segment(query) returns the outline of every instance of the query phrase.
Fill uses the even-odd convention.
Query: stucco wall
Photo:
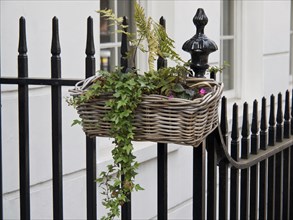
[[[62,65],[62,76],[66,78],[82,78],[84,74],[84,67],[86,32],[86,20],[89,15],[94,18],[97,58],[99,54],[99,47],[98,16],[95,12],[99,6],[99,1],[1,1],[1,76],[17,76],[18,18],[23,15],[26,19],[29,66],[29,76],[40,77],[50,77],[51,18],[56,15],[59,19]],[[239,54],[241,66],[237,72],[239,91],[236,95],[236,101],[250,100],[260,97],[269,95],[273,92],[282,92],[290,86],[289,73],[289,37],[290,1],[239,1],[241,14],[239,23],[242,34],[239,45],[242,49]],[[31,202],[31,215],[33,219],[52,219],[51,140],[50,87],[30,87],[30,160]],[[63,161],[64,183],[64,218],[69,219],[84,219],[86,215],[85,144],[85,138],[80,127],[70,127],[71,123],[77,116],[74,110],[68,107],[64,99],[63,104]],[[212,39],[219,45],[220,23],[220,1],[169,1],[141,1],[148,14],[156,19],[163,15],[167,21],[167,31],[175,40],[177,49],[184,59],[188,60],[190,55],[185,52],[181,51],[182,44],[195,34],[195,27],[191,21],[198,7],[204,8],[209,19],[205,32],[208,37]],[[19,219],[18,163],[17,94],[15,86],[2,86],[2,135],[4,211],[4,219]],[[192,147],[181,147],[177,145],[170,147],[168,162],[169,206],[171,219],[191,219],[192,176]],[[136,149],[135,153],[141,163],[137,180],[146,190],[133,195],[133,219],[140,219],[154,218],[156,214],[156,146],[152,143],[135,143]],[[97,138],[97,174],[101,171],[110,160],[111,141],[106,138]],[[219,62],[219,52],[210,55],[210,62],[215,63]],[[100,216],[105,212],[99,202],[98,215]],[[63,96],[68,95],[67,88],[63,88]],[[145,62],[143,56],[139,62]],[[100,60],[97,59],[97,68]]]

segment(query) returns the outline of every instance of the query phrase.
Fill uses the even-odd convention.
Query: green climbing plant
[[[182,98],[191,100],[204,95],[209,92],[209,88],[190,88],[187,84],[186,79],[190,73],[188,62],[184,62],[174,50],[174,41],[167,34],[163,27],[151,18],[146,16],[143,8],[136,2],[134,16],[136,24],[137,33],[130,33],[126,31],[127,25],[123,25],[123,17],[116,17],[112,10],[108,9],[98,11],[102,16],[109,21],[110,25],[117,25],[118,29],[117,33],[123,33],[127,35],[131,43],[133,49],[128,54],[128,58],[134,60],[138,51],[148,54],[148,61],[149,71],[143,74],[138,74],[139,70],[134,68],[130,69],[127,73],[122,73],[121,68],[117,68],[114,72],[98,71],[99,77],[88,88],[82,95],[72,97],[67,99],[69,105],[76,107],[82,104],[98,98],[103,94],[112,94],[111,98],[106,102],[106,106],[110,109],[102,120],[111,122],[111,135],[114,139],[113,143],[115,146],[112,151],[113,163],[108,165],[106,170],[101,172],[97,180],[99,186],[102,190],[103,199],[102,203],[108,212],[102,219],[107,220],[111,220],[120,215],[120,207],[128,201],[128,197],[131,192],[144,189],[140,185],[135,182],[135,179],[139,165],[133,153],[133,144],[135,129],[132,123],[136,109],[142,100],[143,95],[156,94],[167,96],[170,98]],[[177,65],[174,67],[168,67],[155,70],[154,65],[157,56],[173,60]],[[212,67],[211,72],[222,72],[222,68]],[[82,120],[74,120],[73,124],[83,124]]]

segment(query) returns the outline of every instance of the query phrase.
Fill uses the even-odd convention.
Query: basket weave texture
[[[142,101],[136,110],[133,124],[135,128],[135,132],[134,141],[148,141],[166,143],[172,143],[197,147],[205,138],[209,134],[218,126],[218,107],[223,89],[223,84],[212,80],[193,79],[189,82],[197,85],[202,84],[211,88],[210,92],[199,98],[193,100],[189,100],[177,98],[171,98],[159,95],[143,95]],[[105,104],[108,100],[114,97],[110,94],[104,94],[97,98],[81,104],[77,107],[77,111],[82,121],[83,129],[87,136],[92,137],[98,136],[103,137],[111,137],[110,129],[111,125],[110,121],[105,121],[104,116],[110,109]],[[89,82],[94,80],[94,78],[80,82],[74,89],[69,91],[75,96],[82,94],[86,89]]]

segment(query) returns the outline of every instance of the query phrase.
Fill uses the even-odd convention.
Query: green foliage
[[[129,54],[134,60],[137,50],[148,53],[148,57],[149,71],[140,76],[134,68],[127,73],[121,73],[121,69],[117,68],[114,72],[99,71],[100,77],[96,79],[82,95],[73,97],[67,100],[68,104],[75,107],[98,97],[102,94],[107,93],[112,94],[112,98],[105,103],[111,109],[105,116],[104,120],[111,122],[111,137],[113,137],[115,146],[112,151],[113,163],[108,165],[106,171],[101,172],[97,181],[102,191],[104,208],[108,209],[108,213],[102,219],[107,220],[111,220],[120,215],[120,208],[124,203],[128,201],[128,196],[131,192],[142,190],[141,186],[135,183],[135,178],[137,174],[137,169],[139,165],[133,153],[133,148],[132,141],[134,140],[135,130],[132,124],[134,117],[134,113],[141,101],[143,94],[157,94],[165,96],[169,98],[182,98],[192,100],[209,92],[209,88],[190,88],[187,84],[186,79],[190,74],[189,63],[183,62],[179,56],[174,50],[174,41],[167,34],[163,27],[145,15],[143,8],[136,3],[135,6],[135,18],[137,30],[136,34],[125,32],[122,18],[118,18],[113,14],[112,10],[108,9],[98,11],[102,16],[109,21],[110,25],[117,25],[119,33],[123,32],[129,36],[131,43],[135,49]],[[177,63],[177,66],[164,68],[154,71],[154,61],[159,54],[162,57],[171,59]],[[212,67],[209,72],[215,72],[222,71],[222,68]],[[73,124],[82,124],[81,120],[75,120]],[[146,49],[144,45],[147,45]]]
[[[135,57],[138,49],[139,50],[144,53],[148,52],[148,62],[149,70],[152,71],[154,70],[154,62],[158,55],[164,58],[168,58],[178,63],[184,62],[180,57],[174,50],[174,42],[167,34],[164,28],[150,17],[147,17],[143,8],[135,1],[135,8],[134,17],[136,24],[136,33],[125,32],[124,28],[128,27],[122,24],[123,17],[117,18],[111,9],[99,10],[100,15],[109,21],[110,25],[117,25],[118,29],[118,33],[123,33],[127,34],[129,39],[130,43],[134,48],[133,52],[129,52],[129,55],[135,63]],[[145,49],[145,43],[147,46]]]

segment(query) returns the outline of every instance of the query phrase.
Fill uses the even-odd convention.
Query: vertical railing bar
[[[29,108],[28,85],[19,85],[18,88],[19,120],[19,157],[20,189],[20,218],[25,220],[30,219],[30,187],[29,152]],[[25,19],[21,16],[19,29],[19,44],[18,53],[19,51],[18,60],[18,77],[28,77],[28,60],[27,53],[26,36]]]
[[[293,217],[293,144],[290,148],[289,155],[290,153],[290,167],[289,171],[290,175],[288,176],[290,176],[290,180],[289,180],[290,182],[289,187],[290,185],[289,200],[289,219],[292,219]],[[292,125],[292,120],[291,123]]]
[[[127,35],[124,33],[122,33],[121,44],[121,63],[122,73],[126,73],[128,70],[128,60],[127,56],[128,48],[128,42]],[[129,192],[128,199],[129,201],[123,204],[121,210],[121,219],[124,220],[130,220],[131,218],[131,195]],[[128,20],[126,16],[123,17],[123,22],[122,24],[126,26],[128,25]],[[124,181],[124,175],[122,175],[121,179],[122,185]],[[127,32],[127,28],[124,28],[124,32]]]
[[[52,153],[53,159],[52,163],[53,167],[53,218],[57,220],[63,220],[63,181],[62,158],[62,101],[61,86],[54,85],[51,87],[52,97],[52,149]],[[51,78],[61,78],[61,59],[60,55],[61,51],[59,39],[59,33],[58,20],[55,16],[52,21],[52,38],[51,55],[52,53],[51,62]]]
[[[265,160],[260,162],[260,170],[259,191],[259,219],[267,219],[267,180],[268,164],[267,160]],[[266,98],[263,97],[262,102],[261,116],[260,135],[260,147],[262,150],[266,150],[268,142],[267,141],[267,127],[266,102]]]
[[[249,216],[248,214],[249,204],[249,169],[244,169],[242,170],[241,171],[241,182],[240,203],[240,219],[243,220],[248,220]],[[245,101],[243,108],[243,120],[242,129],[241,136],[242,134],[241,143],[241,158],[244,159],[248,159],[249,155],[249,132],[248,111],[248,105]]]
[[[290,203],[289,212],[289,219],[292,219],[293,217],[293,144],[290,148],[289,155],[290,153],[290,166],[289,171],[290,175],[290,182],[289,187],[290,185],[289,200],[289,205]],[[291,135],[293,135],[293,90],[291,90]]]
[[[208,209],[207,214],[207,220],[215,220],[217,216],[216,217],[217,211],[217,155],[215,141],[213,133],[207,137],[206,142],[207,150],[208,154],[207,163],[207,205]]]
[[[283,219],[285,220],[289,220],[289,210],[290,194],[289,196],[290,190],[290,181],[290,174],[289,170],[290,158],[290,148],[288,148],[283,151],[283,208],[282,206],[283,212]],[[287,89],[285,98],[284,119],[284,138],[289,138],[290,136],[290,103],[289,92]]]
[[[276,177],[275,181],[275,219],[282,219],[282,197],[283,177],[283,152],[279,152],[276,156],[276,165],[275,169],[276,169],[275,173]],[[284,135],[283,126],[283,121],[282,100],[282,95],[280,92],[278,95],[277,121],[276,128],[276,141],[278,142],[282,142],[283,140],[283,133]]]
[[[96,139],[94,138],[86,137],[86,177],[87,175],[86,182],[87,186],[86,190],[87,196],[87,219],[89,220],[93,219],[97,219],[97,188],[95,180],[96,180]],[[88,16],[87,23],[87,35],[86,48],[85,71],[86,69],[85,76],[87,78],[95,75],[96,70],[95,59],[95,51],[93,31],[93,18]]]
[[[226,160],[222,160],[219,164],[219,218],[220,220],[224,220],[228,218],[228,165]],[[227,100],[224,96],[222,99],[221,114],[221,120],[220,125],[221,131],[226,145],[228,142],[228,137],[227,133],[228,133],[227,112]]]
[[[256,220],[257,218],[258,204],[258,180],[259,176],[258,167],[258,163],[250,168],[250,219],[252,220]],[[258,122],[258,102],[255,100],[253,104],[252,124],[251,125],[251,154],[255,155],[257,154],[259,149],[258,138],[258,133],[259,129]]]
[[[167,220],[168,218],[168,186],[167,181],[168,183],[168,171],[167,156],[168,148],[166,143],[157,143],[157,156],[158,154],[157,161],[157,185],[158,183],[157,192],[157,207],[158,219],[161,220]],[[167,60],[159,55],[157,62],[157,69],[167,67]],[[161,17],[159,22],[161,26],[165,29],[166,27],[166,20],[162,17]]]
[[[192,211],[193,209],[193,219],[205,220],[205,168],[205,156],[206,158],[205,151],[205,143],[201,143],[198,147],[194,148],[193,149],[193,206]]]
[[[267,216],[268,220],[274,220],[275,212],[275,154],[268,159],[268,199],[267,212]],[[274,95],[271,95],[270,100],[270,106],[269,131],[269,135],[268,142],[269,146],[273,147],[275,144],[276,139],[275,124],[275,99]]]
[[[230,179],[231,177],[230,184],[230,219],[238,219],[239,217],[239,169],[232,167],[231,170],[231,174]],[[232,129],[231,138],[231,157],[236,161],[240,160],[239,159],[239,139],[238,118],[238,106],[234,104],[233,109]]]
[[[3,180],[2,175],[3,177],[2,166],[2,96],[1,83],[0,86],[0,219],[3,219]],[[1,76],[1,71],[0,73],[0,78]]]

